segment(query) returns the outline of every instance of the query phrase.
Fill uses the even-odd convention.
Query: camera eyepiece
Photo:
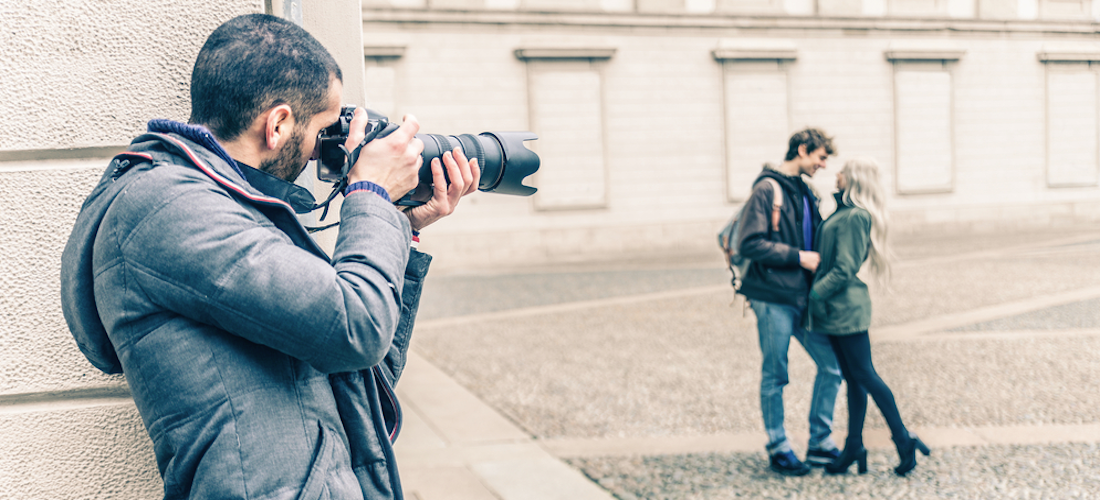
[[[431,198],[433,181],[430,165],[433,158],[440,158],[446,152],[460,146],[467,159],[477,159],[481,170],[480,191],[523,196],[529,196],[536,192],[536,188],[523,185],[523,180],[538,170],[540,163],[538,155],[525,147],[524,142],[538,138],[533,132],[485,132],[478,135],[466,134],[454,135],[420,134],[414,136],[424,142],[423,165],[418,173],[419,183],[415,189],[394,203],[404,206],[419,206]],[[348,104],[341,109],[340,119],[319,133],[320,152],[317,167],[318,179],[329,182],[340,182],[347,176],[347,155],[341,147],[346,141],[355,107]],[[378,123],[386,121],[386,117],[368,109],[370,123],[368,131]],[[375,139],[385,136],[380,133]]]

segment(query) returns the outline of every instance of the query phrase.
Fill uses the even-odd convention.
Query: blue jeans
[[[801,329],[803,311],[788,305],[752,300],[751,306],[756,316],[760,344],[763,356],[761,388],[761,408],[768,439],[767,450],[769,454],[792,450],[785,432],[784,421],[783,389],[788,383],[788,350],[792,336],[800,342],[817,366],[809,417],[809,448],[825,450],[837,448],[831,437],[831,428],[836,398],[842,378],[837,359],[826,335]]]

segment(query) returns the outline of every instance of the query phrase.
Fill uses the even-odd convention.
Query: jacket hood
[[[248,183],[237,165],[213,139],[205,129],[163,120],[153,120],[149,126],[150,132],[135,138],[127,151],[114,158],[82,206],[62,255],[61,266],[61,305],[66,322],[81,351],[94,366],[107,373],[122,373],[121,364],[100,318],[95,299],[93,268],[94,243],[104,217],[118,195],[124,191],[131,177],[123,175],[136,166],[145,163],[169,162],[194,166],[227,190],[253,204],[281,207],[296,224],[291,205],[276,197],[265,194]],[[292,235],[295,240],[309,242],[308,248],[328,259],[302,228],[300,234]]]
[[[797,176],[788,176],[780,172],[771,164],[765,164],[763,169],[758,177],[753,183],[754,185],[767,177],[774,179],[780,183],[784,190],[789,192],[812,197],[816,201],[821,198],[811,184],[804,181],[801,175]]]

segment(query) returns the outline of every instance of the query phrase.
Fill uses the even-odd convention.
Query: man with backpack
[[[771,469],[783,475],[801,476],[811,471],[808,464],[822,466],[830,463],[840,454],[830,434],[836,396],[842,378],[835,355],[826,337],[801,328],[811,283],[821,257],[813,250],[814,232],[821,221],[817,197],[801,176],[813,177],[817,170],[825,168],[827,158],[834,153],[833,140],[818,129],[809,128],[796,133],[790,139],[785,161],[777,167],[766,166],[754,183],[752,192],[739,218],[740,229],[735,246],[741,256],[751,261],[737,291],[748,299],[755,314],[762,353],[761,409],[768,438],[767,450]],[[810,436],[805,464],[794,454],[784,428],[783,387],[788,384],[787,355],[792,336],[801,343],[817,366],[809,418]],[[775,185],[782,191],[774,192]]]

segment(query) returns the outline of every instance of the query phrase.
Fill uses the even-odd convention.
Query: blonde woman
[[[907,431],[899,414],[892,392],[875,371],[872,363],[868,331],[871,321],[871,302],[867,286],[856,275],[865,262],[869,262],[870,272],[883,284],[888,277],[887,220],[884,191],[880,180],[878,164],[870,158],[859,158],[848,161],[837,175],[837,209],[821,226],[817,245],[821,258],[811,290],[808,330],[826,334],[834,350],[847,386],[849,413],[848,436],[842,453],[833,463],[826,466],[827,473],[846,473],[853,462],[858,462],[858,471],[863,474],[867,469],[867,456],[862,439],[862,430],[867,407],[867,394],[871,395],[888,424],[900,457],[900,464],[893,470],[902,477],[916,467],[916,450],[928,455],[930,450],[917,436]]]

